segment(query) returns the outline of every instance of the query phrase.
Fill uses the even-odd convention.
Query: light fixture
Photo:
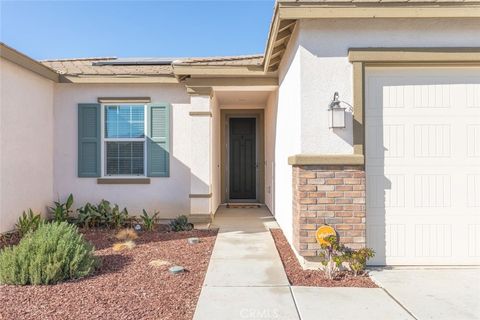
[[[345,108],[340,105],[341,103],[338,92],[335,92],[333,99],[329,105],[328,111],[329,115],[329,128],[344,128],[346,127],[346,123],[345,118],[346,108]]]

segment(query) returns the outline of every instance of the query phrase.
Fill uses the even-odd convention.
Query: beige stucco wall
[[[301,130],[302,126],[301,111],[301,64],[299,48],[299,29],[295,28],[283,59],[279,68],[279,77],[278,100],[277,104],[272,104],[271,112],[275,114],[275,131],[274,135],[275,147],[275,158],[274,163],[275,167],[274,178],[274,214],[279,224],[288,240],[292,241],[292,168],[288,164],[288,156],[301,152]]]
[[[341,100],[353,105],[352,65],[348,60],[348,48],[369,47],[480,47],[480,19],[339,19],[335,20],[323,19],[315,20],[302,20],[299,25],[299,48],[301,71],[301,97],[302,117],[301,149],[302,153],[351,153],[353,136],[351,112],[347,114],[347,128],[331,130],[328,126],[327,109],[335,91],[339,92]]]
[[[55,166],[54,175],[54,191],[62,200],[71,192],[74,196],[76,206],[80,206],[88,202],[99,202],[102,198],[128,208],[131,214],[139,214],[143,208],[150,211],[160,211],[160,218],[172,218],[182,214],[190,214],[190,175],[191,135],[190,98],[187,94],[185,87],[181,85],[141,84],[136,85],[76,84],[56,84],[55,89],[54,109],[55,125],[54,140],[55,144],[54,161]],[[96,178],[77,178],[77,103],[96,103],[98,97],[112,97],[150,97],[152,102],[167,102],[172,105],[171,120],[171,136],[170,177],[151,177],[151,184],[141,185],[107,185],[97,184]]]
[[[278,92],[274,90],[269,96],[264,110],[265,118],[265,170],[264,168],[265,174],[265,204],[273,214],[275,211],[275,146],[276,124],[277,100]]]
[[[54,128],[53,117],[53,98],[54,86],[53,82],[6,60],[0,58],[0,202],[0,232],[4,232],[12,229],[23,211],[31,207],[36,212],[46,213],[46,205],[50,205],[53,198],[53,132]]]
[[[212,213],[215,214],[221,202],[221,135],[221,131],[220,106],[218,105],[218,101],[215,95],[211,98],[212,120],[212,154],[211,158],[212,160],[212,197],[211,201]]]

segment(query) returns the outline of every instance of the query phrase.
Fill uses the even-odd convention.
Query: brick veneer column
[[[317,256],[320,248],[315,239],[315,232],[318,227],[326,223],[335,228],[342,243],[351,248],[357,249],[365,246],[365,172],[363,166],[330,165],[315,166],[311,165],[293,165],[293,243],[300,256],[309,257]]]

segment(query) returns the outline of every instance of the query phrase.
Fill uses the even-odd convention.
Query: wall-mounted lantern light
[[[340,105],[341,101],[339,100],[339,96],[338,92],[335,92],[333,99],[330,104],[328,109],[329,117],[329,128],[344,128],[346,127],[346,123],[345,118],[346,108],[345,108]]]

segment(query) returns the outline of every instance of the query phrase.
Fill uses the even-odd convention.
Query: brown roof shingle
[[[128,64],[114,65],[96,65],[94,63],[114,61],[118,59],[110,57],[106,57],[104,58],[89,58],[73,59],[51,60],[45,60],[40,62],[50,68],[63,75],[77,76],[81,75],[90,76],[119,76],[126,75],[130,76],[159,75],[173,75],[173,68],[169,65],[164,64],[160,65],[149,64],[147,65]]]
[[[260,66],[263,61],[263,55],[247,55],[243,56],[208,57],[196,58],[187,58],[171,59],[172,63],[159,63],[151,62],[144,64],[140,63],[148,60],[140,58],[136,63],[135,59],[129,59],[127,63],[114,57],[87,58],[48,60],[41,61],[42,64],[50,68],[63,75],[74,76],[146,76],[162,75],[173,76],[173,69],[172,64],[179,65],[206,66]],[[155,61],[155,59],[151,58],[149,59]]]
[[[190,58],[178,59],[174,61],[174,65],[193,65],[216,66],[260,66],[263,62],[263,54],[257,54],[255,55],[226,56],[212,57],[194,58]]]

